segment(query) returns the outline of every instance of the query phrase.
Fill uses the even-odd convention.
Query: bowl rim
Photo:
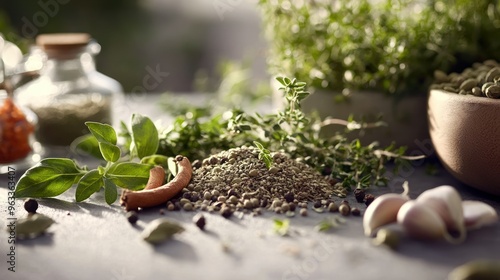
[[[488,105],[492,106],[496,106],[500,107],[500,99],[496,99],[485,97],[480,97],[472,95],[461,95],[457,93],[452,92],[440,89],[430,89],[429,92],[429,98],[431,94],[441,95],[445,95],[456,100],[465,102],[470,103],[476,103]]]

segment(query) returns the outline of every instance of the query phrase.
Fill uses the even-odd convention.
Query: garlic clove
[[[466,239],[466,230],[464,222],[462,203],[461,197],[454,187],[444,185],[431,189],[425,191],[417,197],[416,202],[429,208],[439,215],[444,222],[447,230],[459,232],[456,238],[459,243]]]
[[[396,222],[397,218],[397,214],[402,205],[406,203],[410,199],[406,197],[399,194],[389,193],[390,194],[385,194],[378,197],[368,206],[364,214],[363,219],[363,224],[364,232],[366,236],[372,236],[377,228],[392,223]]]
[[[438,214],[431,209],[422,204],[420,204],[415,201],[407,201],[400,209],[397,215],[397,221],[403,228],[407,234],[411,237],[422,240],[433,240],[440,239],[444,237],[448,240],[449,236],[444,222]]]
[[[463,212],[465,223],[465,227],[469,230],[477,229],[487,225],[493,224],[497,222],[499,218],[497,213],[493,207],[483,202],[477,201],[464,200],[462,203],[463,208]]]

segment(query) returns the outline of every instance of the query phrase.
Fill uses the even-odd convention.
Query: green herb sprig
[[[367,146],[362,146],[359,140],[349,141],[342,133],[330,138],[323,138],[320,132],[323,127],[333,124],[345,125],[348,130],[367,128],[371,126],[351,120],[343,121],[322,120],[317,116],[304,114],[300,109],[300,103],[309,95],[305,83],[285,77],[278,77],[277,81],[282,85],[281,89],[286,105],[284,109],[273,114],[263,115],[257,113],[249,114],[241,110],[235,109],[214,114],[215,109],[208,107],[199,108],[195,107],[186,107],[183,115],[178,115],[172,125],[160,133],[160,147],[158,153],[168,156],[179,154],[185,155],[192,159],[203,159],[216,152],[246,145],[255,145],[261,152],[261,158],[269,167],[271,163],[270,154],[266,151],[281,151],[287,154],[292,158],[304,162],[338,181],[344,189],[357,188],[366,188],[372,185],[384,185],[389,181],[385,174],[387,161],[391,159],[397,159],[397,163],[403,163],[407,160],[412,158],[404,156],[405,148],[398,148],[391,146],[381,149],[376,142]]]
[[[128,134],[131,140],[128,146],[128,150],[123,152],[118,143],[118,137],[114,128],[109,125],[95,122],[85,122],[91,134],[80,139],[74,147],[104,160],[105,164],[89,171],[86,167],[80,167],[74,160],[65,158],[50,158],[44,159],[38,164],[26,171],[17,183],[15,194],[16,198],[29,197],[53,197],[62,194],[76,184],[75,200],[79,202],[85,200],[103,188],[105,200],[109,204],[115,203],[118,195],[117,187],[133,190],[142,189],[148,180],[150,167],[155,164],[168,164],[168,158],[164,156],[155,154],[159,145],[158,131],[153,122],[145,116],[133,114],[131,118],[131,130]],[[133,159],[140,159],[139,163]]]

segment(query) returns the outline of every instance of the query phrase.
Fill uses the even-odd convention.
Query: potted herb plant
[[[307,0],[301,1],[279,0],[260,0],[259,4],[270,46],[268,62],[271,75],[288,75],[309,82],[313,93],[303,104],[304,111],[317,109],[323,117],[328,116],[345,119],[352,115],[355,119],[374,120],[381,115],[388,126],[377,130],[377,134],[361,139],[366,141],[381,140],[383,145],[395,139],[396,144],[415,146],[415,141],[428,138],[425,114],[427,92],[436,70],[447,72],[460,71],[475,62],[500,58],[498,37],[500,33],[498,26],[500,22],[499,5],[497,1],[439,0],[367,0],[351,1]],[[367,130],[367,135],[375,132]]]

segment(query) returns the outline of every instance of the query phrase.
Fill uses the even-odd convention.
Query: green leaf
[[[290,220],[286,219],[282,220],[278,219],[274,219],[274,231],[278,234],[282,236],[286,236],[288,233],[290,224]]]
[[[103,185],[103,177],[96,168],[90,171],[82,177],[78,183],[75,195],[76,202],[80,202],[90,197],[94,193],[100,190]]]
[[[87,122],[84,124],[86,124],[92,134],[96,138],[98,142],[102,142],[109,143],[115,145],[117,142],[117,137],[116,132],[113,127],[107,124],[104,124],[96,122]]]
[[[71,150],[77,154],[81,152],[85,154],[90,155],[98,159],[104,159],[99,148],[99,143],[95,137],[91,134],[89,134],[80,137],[74,140],[71,145]]]
[[[108,143],[102,142],[100,143],[99,144],[99,148],[104,159],[109,162],[116,162],[120,158],[121,152],[119,147],[115,145]]]
[[[111,166],[108,171],[105,177],[110,180],[115,184],[120,187],[132,190],[138,190],[143,189],[147,182],[149,178],[149,171],[152,167],[150,165],[137,163],[127,162],[121,163],[116,163]]]
[[[132,133],[132,140],[135,145],[134,146],[137,152],[138,157],[141,158],[155,154],[158,148],[159,144],[159,138],[158,132],[153,122],[147,117],[137,114],[133,114],[131,119]]]
[[[82,169],[76,166],[75,162],[69,159],[48,158],[43,160],[38,164],[26,171],[17,183],[15,194],[16,198],[27,197],[53,197],[61,194],[67,190],[78,180],[84,175],[85,170]]]
[[[148,156],[141,159],[140,163],[144,164],[153,165],[159,165],[165,168],[168,168],[168,161],[170,158],[166,156],[162,155],[150,155],[152,156]]]
[[[107,179],[104,179],[104,183],[105,197],[106,203],[110,205],[114,203],[116,200],[118,196],[117,189],[116,185],[111,181]]]

